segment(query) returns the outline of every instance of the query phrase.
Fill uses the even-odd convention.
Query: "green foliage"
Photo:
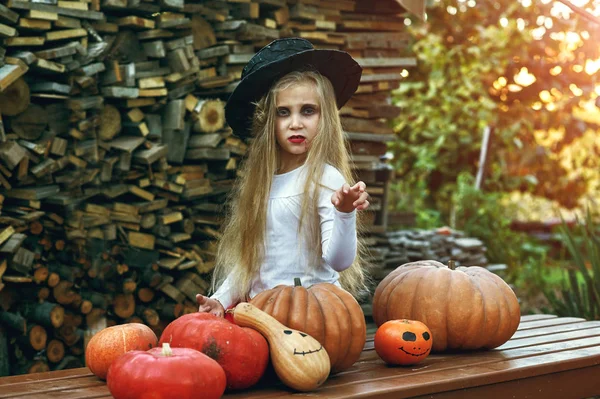
[[[567,316],[580,317],[588,319],[600,319],[600,235],[598,227],[591,213],[588,211],[584,223],[578,223],[572,228],[568,227],[564,221],[561,227],[561,234],[570,256],[569,262],[564,268],[559,280],[559,287],[544,287],[545,294],[554,313],[561,316]]]
[[[543,282],[540,265],[544,265],[548,250],[546,246],[537,242],[526,234],[513,231],[510,227],[511,221],[505,216],[506,210],[501,204],[501,193],[485,192],[474,188],[474,177],[467,173],[461,173],[457,180],[457,185],[452,197],[453,208],[452,227],[465,232],[468,236],[477,237],[485,243],[487,250],[487,259],[493,263],[502,263],[508,266],[510,280],[526,290]]]
[[[411,31],[415,41],[413,48],[419,64],[394,94],[394,102],[404,110],[394,125],[398,139],[388,146],[394,154],[395,169],[402,184],[396,186],[397,195],[409,198],[396,203],[419,213],[424,209],[436,209],[444,218],[449,216],[452,193],[455,189],[457,176],[463,171],[476,175],[483,129],[487,126],[493,127],[493,139],[489,154],[488,174],[484,184],[486,190],[500,191],[523,190],[556,200],[564,206],[574,207],[587,186],[585,181],[573,182],[565,168],[552,157],[552,151],[558,151],[587,129],[587,125],[573,117],[572,111],[582,100],[593,97],[596,79],[577,68],[582,59],[598,57],[598,47],[581,35],[582,44],[574,49],[566,47],[556,34],[566,30],[584,32],[586,27],[577,19],[565,19],[554,16],[550,11],[553,5],[535,1],[530,7],[523,7],[520,2],[504,0],[491,2],[479,0],[473,8],[450,0],[439,0],[428,11],[428,24],[415,27]],[[564,139],[552,149],[538,146],[534,137],[534,130],[561,128],[566,131]],[[538,79],[528,86],[518,86],[514,76],[525,68]],[[542,91],[556,94],[554,107],[546,107],[539,98]],[[538,39],[540,25],[548,21],[553,23]],[[570,85],[577,85],[582,95],[573,96]],[[560,64],[564,73],[557,75],[550,71]]]

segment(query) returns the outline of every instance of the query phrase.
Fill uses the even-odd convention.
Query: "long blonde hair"
[[[319,96],[321,113],[317,134],[313,140],[305,162],[307,177],[301,207],[300,226],[299,230],[306,229],[311,248],[319,248],[310,263],[318,266],[321,262],[320,226],[316,200],[321,189],[320,179],[327,163],[338,169],[349,185],[353,180],[349,156],[331,82],[316,71],[295,71],[282,77],[267,94],[257,102],[252,125],[253,138],[240,174],[231,193],[222,236],[219,242],[213,279],[213,291],[229,275],[233,297],[244,300],[250,291],[253,278],[257,275],[264,258],[264,244],[266,237],[266,226],[268,202],[272,179],[277,170],[279,152],[275,134],[276,106],[276,94],[291,86],[307,82],[314,83]],[[367,292],[367,277],[364,271],[366,265],[364,253],[365,249],[361,239],[362,225],[359,217],[357,221],[358,244],[357,255],[351,267],[340,273],[340,285],[358,298]]]

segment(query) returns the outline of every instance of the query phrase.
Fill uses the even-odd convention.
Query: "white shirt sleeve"
[[[323,186],[319,198],[319,212],[321,232],[322,256],[323,260],[334,270],[340,272],[350,267],[355,258],[357,250],[356,210],[346,213],[338,211],[331,202],[332,190],[338,190],[345,182],[341,173],[329,165],[324,172]]]
[[[356,217],[356,210],[350,213],[339,212],[331,205],[333,213],[333,219],[321,219],[321,225],[323,260],[336,271],[340,272],[350,267],[355,258],[357,250]]]
[[[232,297],[231,286],[231,280],[229,275],[219,287],[216,292],[210,297],[219,301],[226,311],[230,306],[234,304],[234,298]]]

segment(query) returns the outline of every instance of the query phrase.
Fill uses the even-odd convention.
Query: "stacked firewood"
[[[0,70],[2,127],[0,182],[4,188],[0,238],[2,289],[1,340],[9,341],[1,360],[11,362],[11,374],[83,365],[84,341],[96,330],[112,324],[135,321],[149,325],[159,334],[167,323],[182,314],[196,310],[195,294],[208,292],[222,205],[246,146],[225,126],[221,99],[197,97],[194,92],[211,73],[195,54],[211,44],[212,27],[194,10],[188,10],[182,1],[131,3],[108,0],[104,2],[11,2],[0,10],[6,28],[15,34],[4,40],[3,65]]]
[[[0,375],[82,366],[85,341],[99,329],[113,324],[136,321],[150,325],[157,334],[174,318],[196,310],[195,294],[208,293],[223,207],[248,144],[233,136],[224,119],[224,101],[240,79],[242,67],[259,48],[277,37],[302,36],[322,47],[345,49],[357,58],[366,71],[358,93],[342,112],[362,179],[369,183],[371,195],[383,194],[381,171],[367,166],[382,153],[391,131],[380,119],[396,116],[398,112],[384,103],[405,67],[414,60],[398,56],[407,43],[397,18],[369,14],[360,1],[253,0],[244,2],[220,0],[187,3],[182,0],[141,1],[137,0],[8,0],[0,9],[0,187]],[[374,200],[373,209],[382,209],[381,201]]]

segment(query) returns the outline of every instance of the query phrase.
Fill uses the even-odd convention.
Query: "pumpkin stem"
[[[448,267],[452,270],[454,270],[456,266],[455,261],[453,260],[449,260],[448,263]]]
[[[301,281],[301,279],[297,277],[295,278],[294,279],[294,285],[295,287],[299,287],[302,286]]]
[[[173,352],[170,346],[170,344],[165,342],[164,344],[163,342],[161,354],[166,357],[174,355],[173,354]]]

